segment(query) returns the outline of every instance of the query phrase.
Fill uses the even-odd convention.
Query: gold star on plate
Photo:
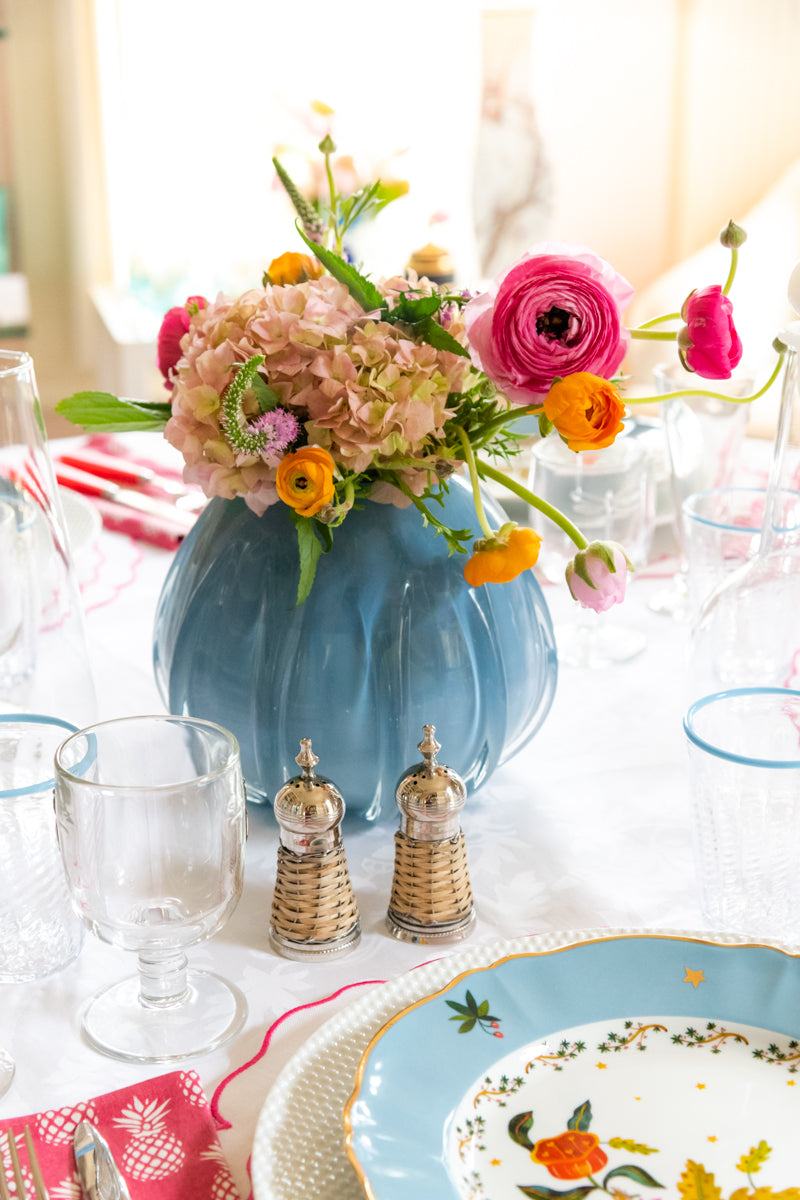
[[[607,1064],[602,1062],[598,1062],[596,1065],[598,1070],[599,1069],[607,1069]]]
[[[496,1158],[492,1159],[490,1165],[494,1166],[498,1166],[501,1165],[501,1160]]]
[[[704,1090],[707,1086],[703,1083],[698,1083],[695,1087],[699,1090]]]
[[[709,1135],[707,1139],[708,1141],[713,1143],[717,1141],[718,1140],[716,1135]]]
[[[695,989],[698,987],[701,982],[706,982],[702,970],[698,970],[696,971],[686,967],[686,974],[683,981],[691,983]]]
[[[796,1086],[796,1081],[793,1079],[787,1081],[787,1086]]]

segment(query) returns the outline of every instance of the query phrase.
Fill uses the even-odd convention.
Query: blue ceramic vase
[[[239,741],[249,799],[269,802],[287,779],[297,774],[295,760],[301,738],[311,738],[322,772],[342,791],[348,812],[369,820],[398,814],[393,793],[400,775],[420,757],[417,748],[425,724],[435,724],[443,761],[460,773],[471,791],[531,739],[551,708],[558,675],[555,641],[548,607],[531,570],[510,584],[469,588],[463,577],[464,555],[448,555],[444,540],[424,524],[418,510],[368,502],[334,531],[333,551],[320,557],[311,594],[301,607],[295,607],[298,578],[297,537],[285,506],[276,503],[259,518],[241,501],[212,500],[177,553],[162,590],[155,621],[154,660],[159,690],[170,712],[214,720],[234,732]],[[476,527],[471,491],[460,479],[454,479],[441,516],[453,528]],[[490,520],[498,527],[505,517],[492,499],[484,498]]]

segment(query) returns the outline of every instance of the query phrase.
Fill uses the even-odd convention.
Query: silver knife
[[[76,1127],[73,1140],[76,1165],[83,1195],[86,1200],[130,1200],[130,1195],[125,1181],[114,1160],[107,1143],[94,1126],[88,1120],[81,1120]]]

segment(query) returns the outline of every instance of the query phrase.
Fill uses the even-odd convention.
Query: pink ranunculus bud
[[[742,358],[743,347],[733,322],[731,301],[722,291],[721,285],[717,284],[694,290],[686,299],[680,313],[685,324],[679,332],[679,355],[685,367],[706,379],[728,379]]]
[[[174,386],[174,370],[182,355],[181,340],[189,328],[193,313],[208,306],[206,299],[201,296],[193,296],[188,298],[184,305],[171,308],[165,315],[160,326],[157,342],[157,352],[158,366],[164,378],[167,389],[171,391]]]
[[[542,404],[554,379],[582,371],[609,379],[620,366],[631,340],[621,316],[634,295],[632,286],[605,261],[583,246],[547,241],[536,246],[496,279],[490,290],[474,298],[463,311],[473,360],[514,405]]]
[[[598,612],[603,612],[624,599],[628,571],[633,571],[633,566],[621,546],[615,542],[594,541],[577,553],[566,569],[566,581],[573,598],[583,607]]]

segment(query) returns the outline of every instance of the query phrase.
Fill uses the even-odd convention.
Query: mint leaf
[[[121,399],[109,393],[92,391],[82,391],[62,400],[56,406],[55,411],[88,432],[102,431],[107,432],[123,432],[145,430],[159,430],[164,428],[171,414],[170,402],[152,402]]]
[[[382,308],[385,299],[374,284],[359,273],[352,265],[335,253],[310,240],[298,225],[298,232],[314,254],[333,277],[345,285],[356,302],[367,312]]]
[[[304,603],[311,591],[315,576],[317,562],[321,554],[330,551],[332,544],[332,532],[315,519],[300,516],[296,511],[291,510],[290,515],[297,531],[298,546],[300,565],[300,572],[296,602],[297,608]],[[321,534],[323,541],[319,540]]]

